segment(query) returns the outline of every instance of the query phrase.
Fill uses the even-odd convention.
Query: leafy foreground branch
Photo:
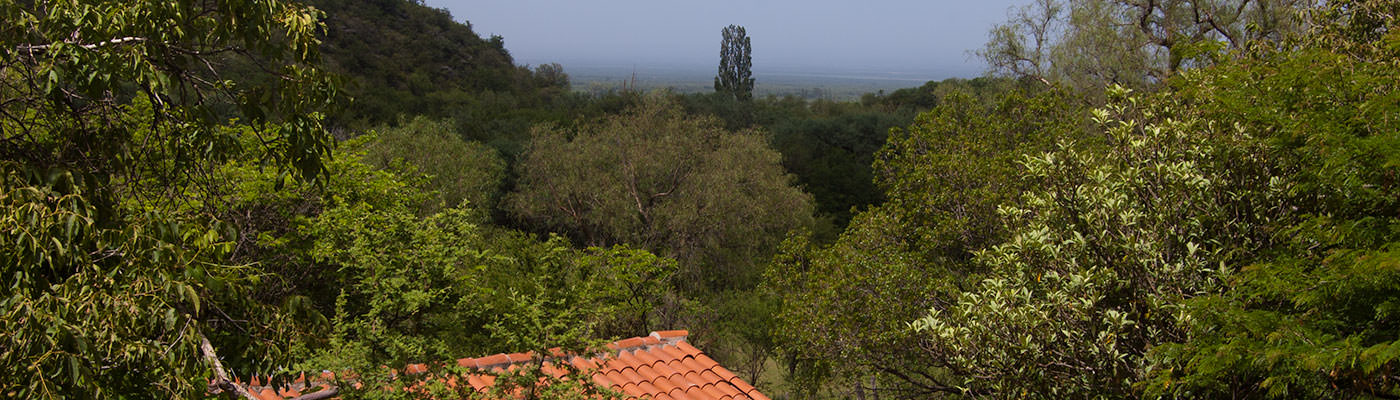
[[[213,372],[211,349],[223,349],[223,359],[241,368],[279,364],[286,353],[268,345],[292,337],[296,326],[281,305],[259,303],[250,295],[264,277],[257,269],[227,262],[233,248],[229,226],[209,218],[200,205],[190,206],[218,163],[239,154],[238,139],[244,131],[219,122],[237,119],[260,138],[254,145],[265,150],[267,166],[309,180],[322,176],[322,158],[330,149],[330,137],[320,126],[320,114],[336,91],[314,65],[318,12],[301,6],[271,0],[240,2],[0,2],[0,186],[0,279],[6,289],[0,308],[0,394],[24,398],[110,398],[131,395],[179,398],[204,397]],[[223,65],[256,65],[260,73],[235,80],[222,75]]]

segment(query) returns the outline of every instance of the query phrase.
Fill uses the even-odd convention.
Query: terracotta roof
[[[568,356],[566,361],[584,371],[591,371],[596,384],[619,392],[632,399],[681,400],[770,400],[752,386],[686,342],[687,330],[653,332],[648,336],[624,339],[608,344],[609,352],[593,357]],[[309,388],[304,375],[286,388],[263,387],[256,377],[249,382],[248,390],[263,400],[286,400],[315,390],[317,385],[324,387],[324,383],[313,383]],[[514,353],[456,360],[459,365],[491,372],[499,372],[510,369],[514,364],[531,360],[530,353]],[[491,386],[496,378],[489,374],[467,375],[467,382],[480,391]],[[563,374],[550,364],[564,358],[544,363],[543,370],[557,377]],[[425,365],[415,364],[405,368],[410,374],[426,371]],[[325,382],[324,377],[311,382]]]

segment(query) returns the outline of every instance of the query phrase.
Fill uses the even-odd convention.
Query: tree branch
[[[289,400],[321,400],[330,398],[339,395],[338,388],[334,387],[330,387],[325,390],[296,397]]]
[[[109,45],[117,45],[132,42],[145,42],[147,39],[140,37],[121,37],[95,43],[87,44],[82,44],[64,41],[63,44],[75,45],[90,50]],[[46,44],[44,45],[21,45],[16,48],[19,50],[25,50],[29,51],[40,50],[47,50],[55,44]]]
[[[231,381],[211,344],[207,338],[201,338],[201,353],[215,371],[216,379],[209,386],[211,392],[217,393],[223,391],[232,392],[240,397],[250,400],[261,400],[248,390],[247,386]],[[339,392],[337,387],[331,386],[324,390],[299,396],[288,400],[322,400],[337,396]]]
[[[202,355],[215,371],[215,381],[210,384],[211,391],[229,391],[234,393],[243,398],[250,400],[260,400],[253,395],[242,385],[234,382],[230,380],[224,368],[207,337],[202,337],[200,347]]]

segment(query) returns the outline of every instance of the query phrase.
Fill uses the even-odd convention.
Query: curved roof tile
[[[738,399],[770,400],[752,386],[687,342],[688,331],[675,330],[653,332],[647,336],[624,339],[611,343],[608,347],[612,351],[590,357],[564,355],[556,349],[551,349],[552,356],[547,359],[542,372],[561,378],[567,369],[558,367],[562,361],[590,374],[597,385],[621,392],[629,399],[681,400],[694,399],[705,400]],[[514,353],[456,360],[458,365],[482,371],[465,376],[466,382],[479,391],[493,385],[496,379],[492,373],[515,370],[524,362],[532,362],[533,353]],[[290,387],[276,388],[261,386],[262,379],[254,378],[248,390],[264,400],[285,400],[310,387],[325,386],[329,378],[323,376],[318,382],[314,376],[311,382],[298,378]],[[429,369],[424,364],[414,364],[407,367],[408,374],[421,373]]]

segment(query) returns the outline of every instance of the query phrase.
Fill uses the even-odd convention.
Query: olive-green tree
[[[529,146],[518,165],[517,191],[507,196],[504,206],[510,214],[536,229],[559,232],[589,246],[627,244],[675,258],[682,263],[678,281],[695,283],[692,289],[750,287],[758,274],[754,267],[787,231],[811,224],[812,198],[791,185],[792,177],[782,169],[778,154],[767,146],[760,134],[750,131],[732,132],[719,127],[716,120],[686,116],[664,98],[651,98],[646,104],[600,122],[568,130],[550,126],[537,127]]]
[[[489,215],[496,206],[506,171],[505,163],[496,150],[482,143],[465,141],[454,130],[455,123],[449,120],[433,121],[421,116],[402,122],[399,126],[380,128],[376,135],[378,140],[368,145],[366,161],[382,168],[413,168],[414,172],[429,175],[428,189],[437,193],[436,199],[423,206],[423,213],[430,214],[444,207],[456,207],[465,201],[477,212]]]

